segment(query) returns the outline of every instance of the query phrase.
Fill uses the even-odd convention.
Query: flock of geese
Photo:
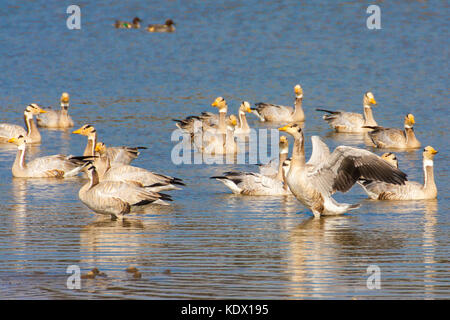
[[[259,172],[246,172],[236,171],[226,172],[222,175],[210,177],[224,183],[234,194],[249,195],[269,195],[274,196],[293,195],[317,217],[324,215],[337,215],[359,207],[359,204],[338,203],[332,196],[338,191],[347,192],[356,183],[361,186],[370,198],[376,200],[414,200],[433,199],[437,197],[437,190],[433,173],[433,160],[437,151],[429,145],[423,149],[424,183],[408,181],[407,175],[399,169],[395,154],[390,152],[379,156],[367,150],[348,146],[338,146],[332,153],[319,136],[311,136],[312,154],[307,162],[305,158],[303,125],[305,121],[305,114],[302,107],[303,90],[299,84],[294,87],[295,98],[294,107],[285,106],[268,103],[256,103],[256,108],[251,108],[247,101],[242,102],[238,111],[239,116],[227,116],[228,108],[224,97],[217,97],[211,106],[218,108],[218,114],[203,112],[202,114],[189,116],[182,120],[174,119],[176,126],[189,134],[198,151],[213,154],[239,153],[236,137],[249,134],[250,128],[246,119],[246,113],[255,114],[261,122],[290,123],[278,129],[291,135],[294,139],[292,157],[288,159],[289,147],[286,136],[281,136],[279,142],[279,158],[259,167]],[[373,93],[367,91],[363,98],[363,114],[341,111],[333,111],[321,109],[315,110],[327,113],[322,117],[335,132],[360,133],[369,137],[371,146],[384,149],[408,150],[420,148],[421,144],[415,135],[413,128],[415,122],[413,114],[406,114],[404,121],[404,130],[395,128],[385,128],[377,125],[371,108],[377,104]]]
[[[75,126],[68,112],[69,96],[66,92],[61,95],[61,110],[45,110],[36,104],[31,104],[26,107],[24,114],[26,129],[18,125],[5,123],[0,124],[0,142],[8,142],[17,145],[18,150],[12,168],[12,176],[20,178],[64,178],[73,177],[82,173],[86,174],[89,180],[79,191],[79,198],[84,204],[95,212],[110,215],[117,218],[129,213],[132,206],[155,205],[168,205],[168,201],[172,201],[171,197],[161,191],[175,190],[184,185],[181,179],[150,171],[129,164],[140,155],[139,150],[145,147],[129,147],[125,146],[107,147],[104,143],[97,141],[97,132],[93,125],[86,124],[71,133],[87,136],[87,144],[82,156],[75,156],[58,154],[36,158],[30,161],[26,161],[27,145],[42,142],[38,127],[65,129]],[[36,116],[36,123],[32,120]]]
[[[289,143],[285,135],[279,138],[279,158],[259,166],[259,172],[230,171],[210,178],[224,183],[233,193],[242,195],[285,196],[293,195],[317,217],[324,215],[336,215],[358,208],[359,204],[338,203],[332,196],[338,191],[347,192],[355,184],[360,185],[370,198],[376,200],[409,200],[432,199],[438,197],[433,172],[433,160],[437,151],[429,145],[423,149],[424,183],[408,181],[405,173],[399,169],[395,154],[391,152],[379,156],[367,150],[348,146],[338,146],[332,153],[319,136],[311,136],[312,153],[306,162],[304,146],[305,140],[303,126],[306,118],[302,107],[303,90],[299,84],[294,87],[295,98],[294,107],[265,103],[256,103],[253,109],[247,101],[242,102],[238,110],[238,116],[228,114],[227,101],[222,97],[216,98],[211,105],[218,109],[218,113],[206,112],[181,119],[174,119],[177,127],[187,133],[192,143],[199,152],[217,155],[235,154],[239,152],[237,138],[245,138],[251,131],[245,114],[254,114],[262,122],[289,123],[277,129],[292,136],[295,141],[289,158]],[[69,95],[63,92],[60,100],[61,110],[45,110],[36,104],[29,104],[24,111],[25,128],[14,124],[0,124],[0,142],[16,143],[18,150],[12,169],[13,176],[23,178],[64,178],[85,174],[89,180],[79,191],[79,198],[88,207],[98,213],[121,217],[130,212],[132,206],[155,205],[166,205],[172,200],[170,196],[160,192],[180,189],[184,184],[181,179],[150,171],[130,164],[140,153],[141,147],[107,147],[104,143],[97,141],[97,132],[93,125],[87,124],[71,133],[87,136],[87,144],[82,156],[53,155],[26,161],[27,145],[42,142],[38,128],[69,128],[75,125],[68,113]],[[361,133],[368,136],[372,147],[387,149],[407,150],[420,148],[421,144],[415,136],[413,128],[415,122],[413,114],[405,115],[404,130],[395,128],[385,128],[377,125],[371,109],[377,104],[372,92],[366,92],[363,98],[363,114],[341,111],[315,109],[326,113],[323,118],[335,132]]]

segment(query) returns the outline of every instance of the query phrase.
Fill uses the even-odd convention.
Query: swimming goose
[[[363,126],[374,130],[368,133],[370,138],[377,148],[409,149],[420,148],[421,144],[417,139],[414,132],[413,126],[415,123],[414,115],[410,114],[406,114],[404,121],[404,131],[400,129],[392,128],[386,128],[378,126]]]
[[[41,136],[35,123],[33,120],[33,116],[42,113],[46,113],[46,111],[42,109],[36,104],[34,103],[27,106],[24,112],[24,120],[26,125],[27,131],[22,127],[18,125],[5,123],[0,124],[0,143],[6,143],[10,139],[21,135],[26,138],[26,143],[37,143],[41,142]]]
[[[139,149],[146,149],[146,147],[134,147],[120,146],[118,147],[108,147],[106,153],[110,161],[111,166],[126,164],[130,163],[140,155]],[[95,156],[95,148],[97,141],[97,134],[96,130],[92,125],[86,124],[71,133],[87,136],[88,140],[86,147],[83,154],[85,156]]]
[[[165,175],[152,172],[145,169],[129,165],[123,165],[111,167],[110,162],[107,156],[107,149],[104,143],[100,142],[96,144],[95,151],[100,154],[100,161],[105,163],[106,170],[102,169],[102,174],[98,176],[101,181],[121,181],[134,184],[143,187],[147,190],[156,192],[170,190],[180,190],[176,185],[183,186],[185,185],[181,179],[172,177]]]
[[[323,109],[316,109],[317,111],[321,111],[329,113],[328,115],[324,115],[323,118],[330,126],[333,129],[337,132],[356,133],[367,132],[372,130],[363,126],[377,126],[377,124],[373,117],[371,105],[376,105],[376,101],[372,92],[368,92],[364,94],[363,101],[364,115],[357,113],[348,112],[340,111],[331,111]]]
[[[210,179],[215,179],[222,182],[236,194],[249,195],[287,195],[291,194],[285,182],[285,177],[283,173],[283,164],[286,159],[288,152],[288,141],[285,136],[281,136],[279,144],[280,148],[278,169],[275,173],[275,175],[268,176],[261,173],[245,172],[226,172],[221,176],[215,176]]]
[[[378,200],[414,200],[435,199],[437,196],[437,189],[434,178],[433,165],[434,156],[439,152],[430,146],[424,147],[423,156],[424,184],[413,181],[406,181],[404,185],[396,185],[383,182],[363,181],[359,183],[363,188],[371,199]],[[389,162],[395,165],[396,161]]]
[[[239,135],[245,135],[249,134],[251,130],[248,124],[246,117],[246,112],[251,114],[252,110],[248,101],[243,101],[240,106],[239,109],[238,113],[239,117],[239,125],[235,128],[234,133],[234,134]]]
[[[73,127],[74,123],[72,119],[68,114],[69,100],[69,94],[65,92],[62,95],[60,100],[61,110],[55,111],[57,110],[48,110],[43,116],[38,116],[36,120],[38,127],[57,128],[66,128]]]
[[[16,144],[18,147],[18,151],[12,169],[12,173],[14,177],[39,178],[63,178],[75,176],[79,173],[87,163],[84,159],[85,157],[77,157],[62,155],[61,154],[36,158],[27,163],[25,162],[26,152],[26,138],[20,135],[18,138],[11,138],[8,142]]]
[[[100,182],[95,166],[91,164],[88,166],[86,171],[90,181],[84,185],[79,191],[79,198],[85,205],[97,213],[108,214],[114,217],[122,218],[125,214],[129,213],[132,206],[141,206],[149,204],[169,205],[164,200],[172,201],[170,196],[149,191],[137,186],[123,182],[117,181],[104,181]]]
[[[140,22],[142,22],[141,18],[135,17],[131,23],[129,22],[116,20],[115,23],[115,28],[122,28],[129,29],[131,28],[136,29],[140,28]]]
[[[266,176],[273,178],[277,176],[279,172],[280,166],[282,166],[284,161],[287,159],[289,150],[288,139],[284,136],[280,136],[279,141],[279,152],[278,163],[275,158],[267,163],[268,164],[259,165],[259,173]]]
[[[259,118],[261,121],[284,122],[297,122],[304,121],[305,117],[304,112],[302,108],[303,90],[299,84],[294,87],[294,91],[296,96],[294,108],[286,106],[277,105],[266,103],[256,103],[256,110],[253,111]]]
[[[172,19],[167,19],[165,22],[165,24],[154,24],[148,25],[148,26],[146,30],[149,32],[174,32],[175,30],[175,24]]]
[[[171,119],[176,122],[176,126],[179,128],[186,131],[191,134],[195,134],[197,130],[201,129],[206,130],[202,127],[217,128],[221,133],[225,133],[227,130],[227,114],[228,108],[226,100],[222,97],[218,97],[212,102],[211,106],[218,108],[220,114],[214,114],[210,112],[204,112],[199,116],[190,116],[183,120]],[[196,121],[201,121],[195,125]]]
[[[314,164],[307,164],[305,161],[303,131],[297,123],[279,128],[279,130],[291,134],[294,138],[294,144],[289,173],[286,178],[287,184],[292,192],[300,202],[312,211],[315,217],[319,217],[322,215],[335,215],[344,213],[350,210],[358,208],[359,204],[356,205],[336,202],[331,196],[337,191],[347,192],[360,178],[381,181],[397,184],[404,184],[407,175],[401,171],[393,167],[387,163],[378,156],[366,150],[345,146],[338,146],[325,161]]]
[[[194,138],[194,145],[198,150],[200,152],[211,155],[212,155],[238,154],[238,145],[235,139],[234,134],[234,130],[227,128],[226,133],[221,133],[214,129],[208,129],[201,134],[197,134]],[[236,126],[236,120],[231,124]]]

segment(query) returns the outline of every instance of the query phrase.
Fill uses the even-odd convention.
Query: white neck
[[[424,159],[423,161],[423,165],[424,167],[431,166],[431,168],[434,164],[433,160],[428,159]]]

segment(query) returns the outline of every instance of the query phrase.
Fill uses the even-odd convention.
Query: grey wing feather
[[[333,152],[327,161],[320,166],[313,169],[309,172],[308,177],[311,183],[315,185],[322,193],[329,195],[337,191],[346,192],[360,179],[374,180],[397,184],[404,184],[407,175],[389,164],[378,156],[369,151],[352,147],[344,146],[339,146]]]
[[[313,136],[311,137],[312,145],[312,153],[310,158],[307,164],[314,165],[312,166],[317,166],[325,162],[329,159],[331,153],[327,145],[321,140],[319,136]]]

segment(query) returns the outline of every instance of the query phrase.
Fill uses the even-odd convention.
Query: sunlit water
[[[415,1],[381,2],[382,30],[367,30],[366,1],[315,1],[308,4],[298,1],[273,1],[263,5],[256,1],[205,2],[201,1],[97,1],[81,5],[82,30],[66,29],[66,6],[59,1],[39,1],[29,2],[3,1],[0,6],[0,94],[1,122],[23,124],[22,113],[26,105],[33,102],[58,108],[58,99],[63,90],[71,94],[70,111],[78,127],[86,123],[96,125],[100,140],[110,145],[148,146],[134,164],[148,169],[182,178],[187,183],[183,190],[170,192],[174,199],[170,207],[141,209],[120,222],[94,213],[78,200],[78,190],[87,180],[37,180],[13,179],[10,169],[16,153],[15,146],[0,146],[0,298],[52,299],[71,298],[257,298],[280,299],[325,298],[449,298],[450,267],[448,173],[448,3]],[[255,165],[173,165],[170,156],[173,145],[170,136],[175,127],[171,119],[213,110],[210,105],[216,96],[224,96],[234,114],[242,100],[274,102],[289,105],[293,103],[293,86],[299,82],[304,89],[306,152],[310,153],[310,135],[319,134],[331,148],[341,144],[364,147],[362,136],[332,133],[314,109],[320,107],[362,112],[362,94],[370,89],[379,103],[374,115],[380,125],[401,128],[404,114],[411,112],[416,116],[416,134],[423,144],[436,148],[435,174],[439,193],[437,201],[393,202],[369,201],[358,186],[336,199],[362,204],[362,208],[342,216],[316,219],[293,197],[244,197],[232,195],[225,186],[209,177],[231,169],[257,171]],[[59,153],[82,154],[86,141],[83,137],[60,131],[41,130],[44,142],[30,150],[30,157]],[[147,23],[161,23],[170,16],[178,27],[174,34],[150,34],[142,30],[116,30],[111,26],[116,18],[130,20],[137,15]],[[108,277],[82,281],[82,290],[67,290],[66,267],[77,264],[84,273],[96,266]],[[400,166],[414,180],[423,180],[421,150],[397,153]],[[370,290],[366,286],[368,265],[377,265],[381,271],[381,289]],[[136,266],[142,273],[142,279],[133,279],[124,269]],[[249,115],[251,127],[267,128]]]

